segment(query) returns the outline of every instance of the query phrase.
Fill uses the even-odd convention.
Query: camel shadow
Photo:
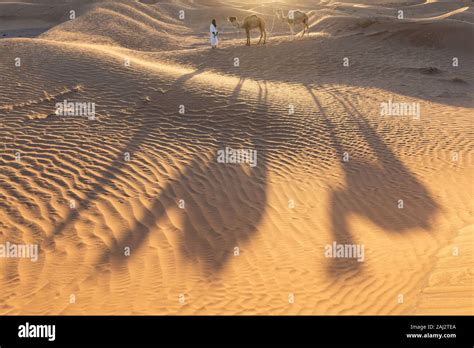
[[[53,243],[55,238],[63,233],[77,220],[81,213],[89,208],[91,203],[98,198],[102,194],[106,193],[106,189],[110,186],[123,175],[127,175],[123,168],[128,165],[124,155],[128,153],[132,158],[135,151],[137,151],[150,134],[155,130],[143,124],[138,127],[138,129],[125,144],[116,153],[117,155],[113,161],[111,162],[97,174],[95,176],[95,180],[90,185],[89,189],[85,190],[83,198],[72,194],[70,197],[80,204],[70,211],[66,217],[54,228],[51,235],[46,241],[45,245],[47,246]],[[175,81],[175,86],[179,87],[185,84],[189,80],[205,71],[201,68],[182,76]],[[139,107],[134,111],[140,112],[141,108],[146,109],[147,107],[145,104]]]
[[[216,151],[228,146],[237,149],[242,148],[242,124],[246,124],[253,130],[265,130],[266,117],[267,89],[260,86],[257,109],[264,116],[257,119],[251,116],[252,110],[244,110],[247,101],[238,99],[246,78],[240,78],[226,102],[229,113],[233,108],[239,111],[241,116],[229,118],[226,113],[220,113],[213,121],[212,134],[206,134],[206,138],[216,139],[209,162],[209,153],[203,153],[195,157],[178,177],[170,180],[161,191],[151,208],[145,210],[143,217],[138,221],[118,239],[112,236],[112,246],[98,258],[96,265],[102,265],[110,261],[126,260],[122,249],[126,246],[135,251],[139,248],[150,232],[166,214],[167,209],[180,209],[177,204],[179,200],[184,202],[182,232],[182,252],[187,258],[203,265],[206,270],[216,272],[222,269],[236,247],[241,248],[243,244],[255,231],[263,215],[266,204],[266,184],[267,164],[264,141],[260,138],[260,131],[256,131],[249,139],[247,148],[257,149],[257,167],[246,165],[216,163]],[[192,133],[193,125],[187,124],[184,116],[174,118],[172,123],[163,125],[159,122],[148,125],[145,120],[137,125],[137,129],[122,147],[116,150],[114,159],[93,176],[88,189],[80,196],[71,196],[79,203],[54,228],[51,234],[46,240],[43,247],[48,248],[55,243],[55,239],[69,230],[84,212],[102,195],[107,194],[107,190],[127,175],[127,162],[122,154],[129,152],[131,159],[155,130],[166,131],[163,126],[179,129],[186,134],[201,142],[205,140],[199,132]],[[206,70],[201,68],[180,77],[174,81],[172,89],[163,93],[170,94],[166,99],[177,98],[173,92],[182,89],[185,83]],[[134,110],[137,114],[148,109],[150,105],[145,103],[137,106]],[[250,200],[250,204],[232,204],[240,200]],[[211,178],[211,172],[220,178]]]
[[[363,217],[386,231],[400,233],[414,228],[431,229],[431,220],[439,208],[434,199],[423,185],[397,157],[383,141],[366,119],[351,102],[329,91],[325,92],[342,106],[346,114],[355,125],[357,130],[363,137],[370,147],[378,161],[374,164],[362,158],[355,158],[343,161],[344,155],[355,151],[357,144],[353,144],[350,140],[343,143],[344,137],[350,137],[347,133],[342,133],[327,114],[312,87],[306,86],[324,122],[337,156],[340,160],[345,182],[344,188],[332,188],[329,197],[329,214],[334,241],[338,244],[356,244],[349,227],[349,215],[357,215]],[[358,273],[361,269],[362,263],[353,258],[332,258],[327,271],[330,276],[335,277],[345,273]],[[409,214],[405,213],[405,209],[412,212]]]
[[[255,234],[264,214],[267,201],[267,174],[268,170],[265,140],[267,108],[267,90],[265,82],[263,88],[259,83],[259,93],[257,105],[263,118],[257,119],[246,115],[243,119],[238,116],[229,120],[228,115],[221,115],[223,122],[215,121],[215,133],[216,143],[208,153],[195,157],[177,177],[168,181],[151,207],[147,209],[134,227],[126,231],[119,240],[115,240],[113,245],[100,255],[96,265],[101,265],[110,263],[117,264],[128,261],[124,254],[124,248],[130,248],[133,257],[152,231],[160,230],[167,219],[167,212],[174,210],[180,214],[181,226],[180,231],[181,251],[186,260],[198,266],[208,275],[212,275],[222,270],[237,249],[242,250],[245,243]],[[220,163],[216,161],[218,151],[229,147],[235,149],[242,148],[242,140],[238,132],[243,121],[256,132],[251,134],[245,146],[257,151],[257,164],[254,168],[246,164]],[[230,96],[230,106],[238,102],[240,92],[245,80],[241,78]]]

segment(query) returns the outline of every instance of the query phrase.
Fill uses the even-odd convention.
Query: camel
[[[245,29],[247,38],[246,46],[250,46],[250,30],[259,28],[261,35],[258,44],[260,44],[263,37],[263,44],[267,43],[266,42],[266,28],[265,30],[266,25],[264,19],[256,15],[250,15],[244,19],[242,24],[238,21],[236,17],[228,17],[228,21],[235,27],[239,29]]]
[[[288,16],[285,16],[282,10],[277,10],[277,15],[278,19],[288,24],[290,28],[292,35],[294,35],[294,26],[300,23],[303,27],[303,32],[301,36],[302,38],[307,31],[309,37],[309,18],[307,14],[299,10],[291,10],[288,12]]]

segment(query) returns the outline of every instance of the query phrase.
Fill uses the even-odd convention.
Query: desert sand
[[[300,0],[296,1],[218,0],[132,1],[0,0],[0,243],[37,244],[40,250],[37,262],[24,258],[0,258],[0,314],[273,314],[406,314],[474,314],[473,116],[474,12],[472,1],[376,0]],[[245,47],[245,35],[225,20],[229,16],[243,17],[255,13],[266,20],[268,44],[257,46],[259,32],[252,31],[252,47]],[[275,10],[305,10],[310,20],[310,36],[303,39],[292,36],[286,24],[275,19]],[[216,151],[226,148],[257,150],[257,166],[216,162]],[[55,106],[62,101],[95,103],[95,118],[56,115]],[[335,243],[364,245],[364,260],[328,258],[324,248]],[[391,102],[418,105],[419,115],[381,115],[381,106]],[[212,17],[217,20],[221,47],[210,50],[209,27]]]

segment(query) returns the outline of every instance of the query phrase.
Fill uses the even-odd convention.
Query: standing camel
[[[247,38],[246,46],[250,46],[250,30],[259,28],[261,35],[258,44],[260,44],[263,37],[263,44],[267,43],[266,42],[266,31],[265,27],[266,27],[264,19],[256,15],[250,15],[244,19],[242,24],[238,21],[236,17],[228,17],[228,21],[235,27],[239,29],[245,29]]]
[[[288,16],[285,16],[282,10],[277,10],[277,15],[278,19],[289,25],[292,35],[294,35],[294,26],[300,24],[303,26],[303,32],[301,36],[302,37],[303,37],[307,30],[307,32],[309,37],[309,18],[307,14],[299,10],[291,10],[288,12]]]

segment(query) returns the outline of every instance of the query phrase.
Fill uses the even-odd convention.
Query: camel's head
[[[234,27],[239,28],[240,28],[238,21],[236,17],[228,17],[227,19]]]

